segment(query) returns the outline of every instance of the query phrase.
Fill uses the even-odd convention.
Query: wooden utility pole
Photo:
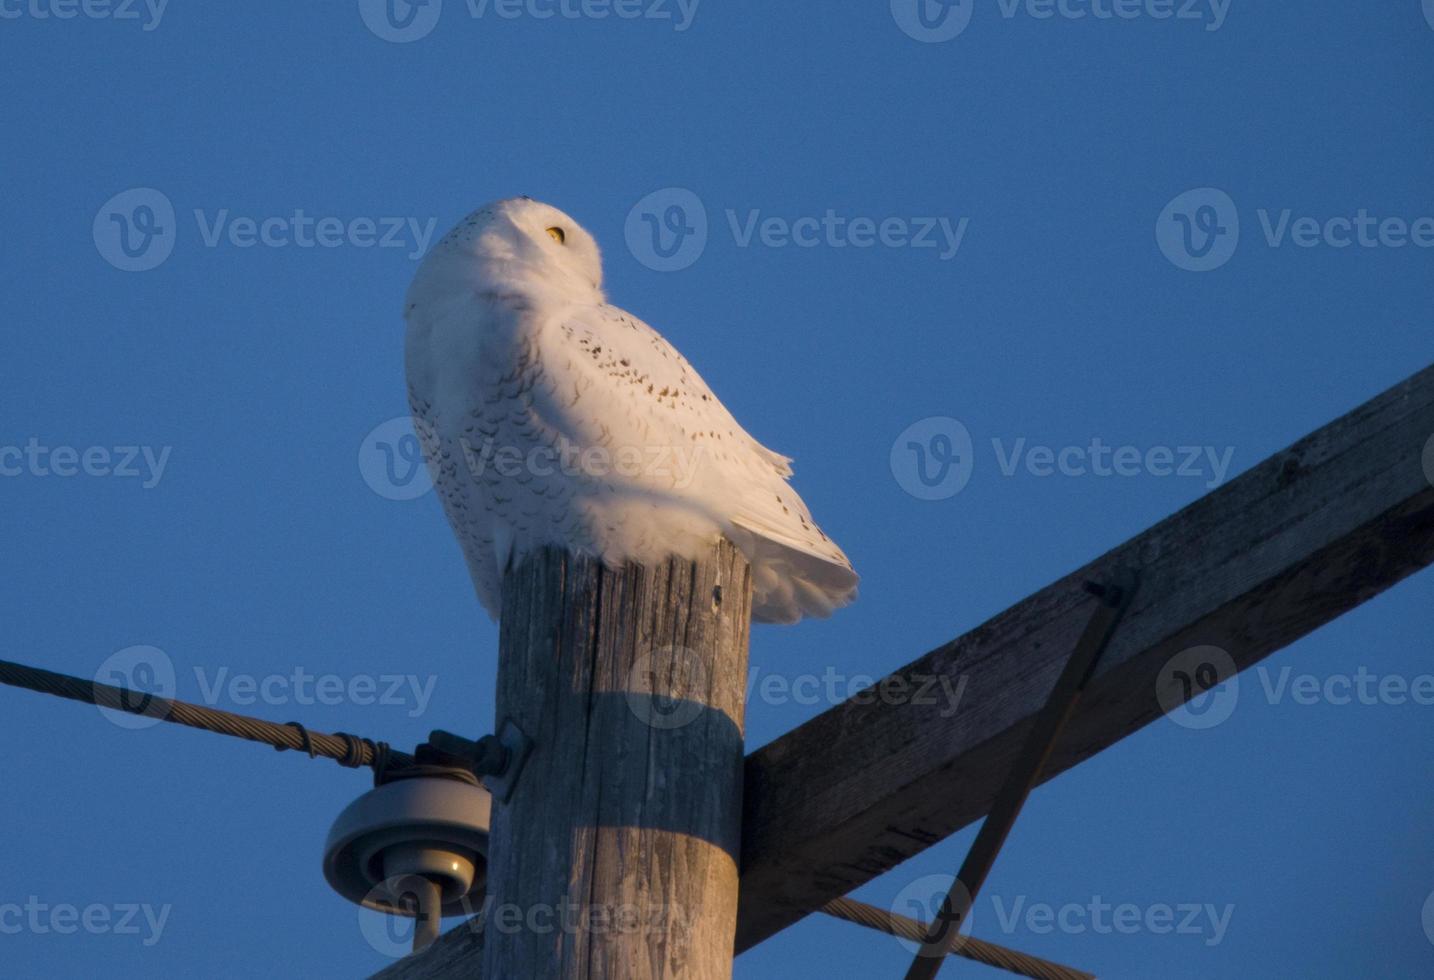
[[[509,801],[495,801],[483,929],[482,977],[720,979],[731,975],[738,892],[738,859],[742,811],[744,697],[751,609],[749,567],[732,544],[720,540],[697,562],[671,560],[654,567],[605,568],[598,562],[550,549],[531,555],[508,574],[503,587],[497,696],[498,723],[513,720],[534,742]]]

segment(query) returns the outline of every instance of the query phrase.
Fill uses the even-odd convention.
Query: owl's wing
[[[531,391],[531,407],[544,425],[578,447],[604,447],[611,461],[625,453],[631,466],[609,474],[608,488],[617,498],[638,496],[653,508],[684,508],[706,516],[744,551],[753,567],[755,619],[790,623],[804,615],[824,615],[854,599],[857,577],[842,550],[819,529],[803,501],[788,483],[791,459],[764,447],[744,430],[688,361],[656,331],[639,319],[611,305],[569,307],[537,328],[532,340],[540,370]]]

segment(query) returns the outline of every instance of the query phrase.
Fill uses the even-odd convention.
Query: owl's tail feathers
[[[753,621],[791,625],[804,617],[827,618],[837,609],[856,600],[859,578],[839,549],[830,543],[819,553],[801,544],[774,540],[739,525],[733,527],[730,536],[750,561],[753,587]]]

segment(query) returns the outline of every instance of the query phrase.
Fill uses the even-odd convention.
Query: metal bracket
[[[1010,773],[1001,788],[933,922],[929,924],[926,939],[906,974],[906,980],[933,980],[958,940],[959,932],[1006,839],[1104,652],[1129,606],[1139,582],[1135,570],[1120,567],[1104,583],[1084,582],[1085,590],[1100,600],[1045,704],[1036,717]]]
[[[476,742],[445,731],[435,730],[430,733],[429,744],[434,748],[461,761],[465,767],[482,779],[489,792],[501,802],[508,802],[534,743],[509,717],[502,722],[497,735],[486,735]]]

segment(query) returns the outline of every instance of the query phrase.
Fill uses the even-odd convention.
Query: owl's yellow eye
[[[565,244],[565,234],[562,228],[554,226],[546,229],[547,233],[556,241],[560,244]]]

